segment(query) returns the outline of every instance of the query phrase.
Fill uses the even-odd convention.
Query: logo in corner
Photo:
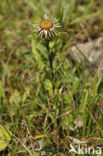
[[[77,153],[77,152],[73,145],[71,144],[70,143],[70,148],[69,153],[72,152]]]

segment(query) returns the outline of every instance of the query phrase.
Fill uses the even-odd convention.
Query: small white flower
[[[51,37],[55,37],[53,36],[57,35],[56,30],[57,27],[61,27],[58,23],[58,19],[54,18],[53,20],[48,19],[47,15],[46,14],[44,18],[42,21],[41,20],[39,24],[33,24],[33,26],[36,26],[36,30],[35,28],[34,32],[38,32],[39,33],[39,37],[41,38],[46,37],[44,38]]]

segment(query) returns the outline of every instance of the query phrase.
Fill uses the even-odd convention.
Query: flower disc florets
[[[59,27],[61,26],[57,23],[58,19],[49,20],[45,14],[45,17],[40,23],[35,25],[34,23],[34,26],[36,26],[36,30],[33,31],[38,32],[40,38],[55,37],[53,36],[57,35],[56,30],[57,27]]]

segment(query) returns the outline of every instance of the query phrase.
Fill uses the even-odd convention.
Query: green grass
[[[88,146],[97,147],[95,146],[103,147],[103,88],[102,90],[103,82],[103,78],[102,76],[98,78],[96,69],[91,75],[92,66],[90,66],[88,70],[88,77],[85,73],[85,67],[80,65],[75,61],[73,61],[69,55],[71,51],[71,45],[75,42],[83,43],[89,40],[85,33],[81,33],[81,25],[82,25],[92,40],[100,36],[103,30],[103,4],[102,0],[97,1],[91,0],[60,0],[56,1],[42,0],[24,0],[20,1],[8,0],[0,0],[0,123],[3,127],[8,126],[12,134],[11,136],[11,140],[7,148],[0,152],[0,155],[5,156],[24,156],[28,155],[33,156],[38,156],[43,152],[45,152],[47,156],[52,156],[58,153],[58,156],[63,154],[69,156],[75,156],[75,153],[69,153],[70,148],[69,143],[74,144],[72,140],[70,140],[69,136],[73,137],[79,140],[83,139],[88,141],[89,139]],[[47,47],[40,41],[33,40],[32,34],[33,29],[32,24],[36,21],[40,21],[43,17],[46,12],[51,17],[57,17],[61,26],[60,31],[62,34],[57,43],[57,40],[50,42],[49,53]],[[74,119],[82,119],[83,123],[82,127],[75,130],[71,131],[70,127],[74,127]],[[53,74],[49,64],[49,55],[50,51],[53,52],[54,57],[53,66]],[[35,144],[39,144],[41,141],[43,145],[43,149],[37,152]],[[86,58],[84,63],[90,65]],[[77,37],[75,36],[80,33]],[[95,25],[97,29],[95,30]]]

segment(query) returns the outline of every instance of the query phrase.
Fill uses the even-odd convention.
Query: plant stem
[[[51,74],[52,80],[53,82],[54,79],[53,66],[54,55],[53,52],[50,52],[49,44],[49,40],[48,40],[46,45],[48,52],[49,62],[51,70]]]
[[[52,82],[52,85],[53,89],[52,87],[53,93],[53,95],[51,101],[52,99],[52,107],[50,107],[51,109],[52,114],[53,112],[52,116],[53,114],[52,119],[53,124],[51,126],[52,131],[55,132],[53,136],[52,135],[52,139],[57,149],[59,148],[59,143],[60,145],[59,140],[58,134],[59,134],[58,127],[58,123],[57,119],[54,123],[54,119],[56,119],[57,118],[56,107],[54,100],[55,93],[54,95],[55,85],[54,87],[55,83],[55,77],[53,67],[53,65],[54,55],[55,57],[54,52],[50,51],[49,42],[48,40],[46,44],[46,45],[48,52],[48,56],[49,60],[50,70]]]

